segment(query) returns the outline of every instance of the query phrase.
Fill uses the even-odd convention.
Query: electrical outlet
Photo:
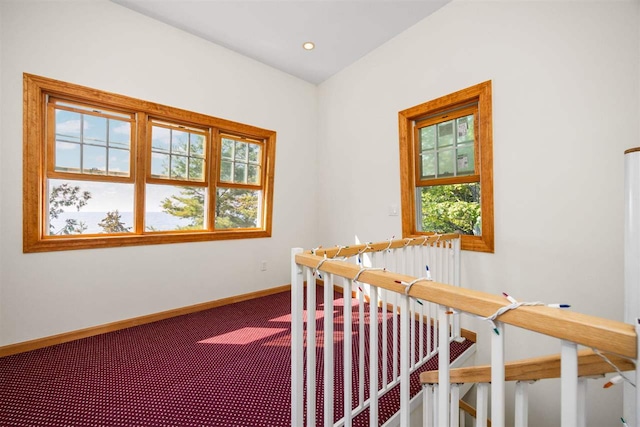
[[[262,271],[266,271],[267,269],[267,262],[263,260],[263,261],[260,262],[260,270]]]

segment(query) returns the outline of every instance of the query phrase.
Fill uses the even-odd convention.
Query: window
[[[275,132],[246,125],[41,77],[25,74],[23,247],[25,252],[35,252],[102,247],[261,237],[270,237],[275,151]]]
[[[462,249],[493,252],[494,247],[492,155],[492,127],[491,82],[489,81],[399,112],[401,179],[402,225],[404,237],[437,233],[458,233],[462,235]]]

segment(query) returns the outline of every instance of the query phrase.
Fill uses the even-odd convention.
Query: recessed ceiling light
[[[308,42],[303,43],[302,47],[306,50],[313,50],[315,48],[315,44],[312,42],[308,41]]]

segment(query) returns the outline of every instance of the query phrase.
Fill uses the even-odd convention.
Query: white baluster
[[[333,402],[334,390],[334,371],[333,334],[334,336],[333,313],[334,308],[333,301],[334,297],[333,288],[334,278],[333,274],[325,273],[324,284],[324,371],[324,427],[333,427],[333,420],[334,406]]]
[[[488,413],[487,408],[488,410],[489,383],[478,383],[476,386],[476,427],[487,427]]]
[[[410,366],[413,367],[417,364],[416,355],[416,346],[415,335],[416,324],[415,320],[416,308],[416,303],[414,298],[410,298],[410,336]]]
[[[439,388],[439,384],[434,384],[433,403],[433,424],[436,426],[440,426],[439,421],[439,394],[440,396]]]
[[[461,243],[461,239],[458,237],[452,241],[453,256],[454,260],[453,265],[453,285],[460,288],[460,269]],[[453,317],[453,335],[456,339],[461,336],[460,313],[456,313]]]
[[[517,381],[515,391],[515,427],[527,427],[528,423],[528,390],[529,382]]]
[[[344,364],[343,368],[344,390],[344,398],[343,402],[344,408],[344,423],[345,427],[351,427],[352,423],[352,395],[353,391],[352,380],[352,299],[351,295],[352,289],[352,281],[344,278],[343,301],[343,340]]]
[[[459,419],[460,411],[459,407],[460,393],[460,384],[451,384],[450,407],[450,427],[459,427]]]
[[[418,359],[420,363],[424,362],[425,357],[424,352],[425,325],[424,308],[424,303],[419,304],[419,342],[419,352]]]
[[[378,427],[378,416],[379,410],[378,391],[379,387],[378,380],[378,351],[379,347],[378,338],[378,288],[371,286],[369,306],[370,308],[370,353],[369,357],[370,363],[370,371],[369,375],[370,381],[370,427]],[[364,383],[364,377],[360,380]]]
[[[365,366],[364,360],[365,352],[365,330],[364,299],[363,284],[357,282],[358,290],[358,328],[359,334],[358,369],[358,405],[362,405],[364,402],[364,396],[365,382],[364,378]]]
[[[410,357],[409,353],[410,347],[409,337],[410,329],[409,297],[403,294],[400,297],[401,308],[400,306],[400,393],[400,426],[409,426],[410,412]]]
[[[450,361],[450,353],[448,311],[448,307],[439,305],[438,307],[439,353],[438,359],[439,363],[439,418],[438,426],[445,426],[449,425],[449,409],[448,411],[450,387],[449,381]]]
[[[304,296],[304,288],[302,267],[297,265],[295,259],[295,255],[303,252],[303,248],[293,248],[291,252],[291,308],[292,312],[291,319],[291,420],[291,426],[302,426],[303,422],[304,400],[303,401],[304,379],[304,342],[303,338]]]
[[[311,269],[307,269],[307,426],[312,427],[316,427],[316,334],[316,279]]]
[[[635,376],[636,381],[635,382],[636,386],[633,390],[635,394],[635,426],[640,427],[640,372],[640,367],[635,370],[636,375]],[[640,348],[640,318],[636,318],[635,323],[636,327],[635,327],[638,340],[638,348]],[[638,357],[635,362],[635,366],[638,367],[640,366],[640,354],[638,354]]]
[[[565,340],[561,340],[561,423],[562,427],[573,427],[577,426],[577,418],[578,408],[577,401],[578,367],[577,344]]]
[[[578,420],[577,427],[586,427],[586,398],[587,378],[579,377],[578,380],[578,396],[577,394],[578,414],[577,413]]]
[[[504,327],[503,322],[495,321],[497,333],[492,330],[491,349],[491,415],[493,427],[504,427],[505,423],[505,395],[504,340]]]
[[[393,292],[392,296],[393,300],[393,319],[392,323],[393,331],[392,338],[393,342],[393,346],[392,350],[393,352],[392,356],[393,360],[393,378],[394,382],[398,377],[398,332],[398,300],[399,294]]]
[[[423,427],[434,427],[433,418],[434,396],[434,388],[432,384],[423,385]]]
[[[383,388],[386,388],[388,381],[388,335],[388,317],[387,312],[388,294],[387,290],[381,290],[382,300],[381,307],[382,305],[382,367],[383,371],[382,376],[383,382],[382,384]]]

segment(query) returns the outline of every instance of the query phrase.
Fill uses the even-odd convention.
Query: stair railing
[[[353,418],[368,409],[371,425],[378,426],[379,398],[400,384],[400,425],[408,425],[410,406],[410,374],[424,364],[446,345],[448,358],[448,345],[452,339],[462,339],[457,316],[445,333],[432,337],[431,327],[438,312],[438,306],[412,297],[404,292],[405,286],[391,288],[378,286],[371,281],[372,274],[387,274],[391,271],[403,273],[399,278],[415,275],[427,280],[438,280],[459,287],[460,275],[460,240],[458,235],[436,235],[410,239],[403,239],[328,248],[317,248],[305,252],[301,249],[292,249],[292,426],[352,426]],[[334,313],[333,297],[334,287],[340,288],[344,295],[343,314],[343,362],[344,394],[342,419],[334,420],[334,382],[333,321],[323,322],[323,342],[317,343],[316,319],[316,285],[321,279],[324,286],[322,318],[333,319]],[[349,296],[354,293],[358,301],[358,359],[357,373],[352,372],[352,300]],[[369,319],[391,319],[380,323],[369,321],[369,388],[365,394],[365,364],[362,359],[365,352],[365,301],[369,306]],[[323,367],[322,378],[324,407],[320,411],[316,406],[316,386],[317,346],[322,346]],[[324,415],[323,420],[315,420],[321,411]],[[304,286],[306,282],[306,309]],[[354,375],[359,381],[351,381]],[[388,334],[393,337],[387,342]]]
[[[507,324],[559,339],[561,351],[561,426],[566,427],[580,426],[583,421],[579,413],[580,400],[578,366],[578,345],[625,357],[637,363],[638,334],[639,322],[634,325],[547,306],[521,306],[516,309],[508,310],[492,321],[491,328],[495,330],[491,335],[491,416],[493,427],[505,427],[505,394],[504,325]],[[302,278],[297,266],[302,266],[347,279],[350,290],[354,280],[368,284],[374,289],[378,288],[437,304],[439,347],[438,380],[435,405],[425,405],[425,408],[435,408],[437,415],[425,414],[425,420],[436,419],[438,427],[454,425],[458,412],[451,409],[450,401],[456,405],[459,400],[456,395],[458,387],[451,387],[448,338],[451,330],[451,313],[456,312],[489,318],[507,306],[503,297],[418,278],[385,270],[364,270],[359,266],[342,261],[330,261],[311,253],[296,253],[294,257],[292,274],[301,278],[294,280],[299,288]],[[292,409],[292,425],[302,426],[302,405],[295,402],[296,408]],[[401,297],[401,322],[407,323],[409,299]],[[300,352],[296,358],[302,361],[302,338],[295,337],[291,347]],[[402,352],[401,373],[408,374],[408,352]],[[408,426],[408,408],[401,409],[401,426]],[[295,316],[302,317],[301,298],[300,302],[292,301],[293,306],[298,307]],[[640,426],[640,413],[636,413],[634,426]],[[301,365],[295,359],[294,363],[300,371],[293,376],[302,375]],[[376,292],[372,292],[372,307],[377,304]],[[640,408],[640,393],[636,393],[637,408]],[[407,400],[405,391],[400,398]],[[408,341],[407,332],[402,341]],[[377,336],[377,332],[372,329],[371,334]],[[636,384],[640,369],[636,371]]]
[[[557,378],[561,378],[561,354],[531,358],[505,363],[505,382],[516,382],[515,395],[514,426],[519,427],[526,427],[528,423],[528,391],[529,385],[541,380]],[[491,365],[457,368],[450,370],[450,381],[455,387],[470,383],[475,384],[477,389],[476,408],[472,407],[463,401],[459,401],[459,408],[472,415],[476,420],[476,427],[486,427],[491,425],[487,412],[487,400],[491,377]],[[588,349],[578,350],[578,392],[584,396],[587,380],[601,377],[609,373],[629,371],[635,370],[635,364],[628,359],[612,353],[601,353]],[[423,397],[423,412],[426,416],[423,425],[428,426],[436,425],[433,390],[438,383],[438,371],[426,371],[419,376],[425,390]],[[580,407],[577,426],[585,425],[586,420],[584,410],[584,404]],[[456,410],[454,401],[452,401],[452,413]]]

